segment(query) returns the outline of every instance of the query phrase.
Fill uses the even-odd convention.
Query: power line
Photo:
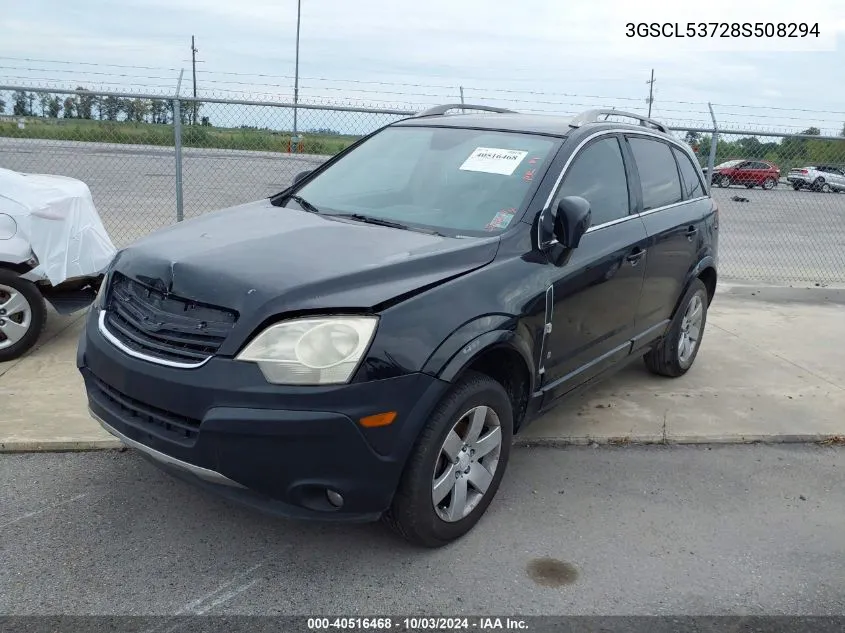
[[[28,58],[0,56],[0,59],[20,61],[35,63],[41,63],[88,66],[96,66],[122,68],[132,69],[153,70],[166,70],[176,72],[180,72],[178,68],[155,67],[145,66],[123,65],[103,63],[89,62],[83,62],[60,60],[49,60]]]
[[[727,107],[732,107],[750,109],[763,109],[796,112],[819,113],[843,115],[845,111],[816,110],[814,109],[788,108],[769,106],[744,105],[736,104],[721,104],[713,103],[712,106]]]
[[[171,80],[175,78],[171,77],[161,76],[127,74],[95,71],[85,71],[84,75],[93,75],[111,77],[140,78],[141,79],[152,79]],[[11,70],[34,72],[74,73],[77,72],[72,70],[57,69],[37,68],[9,66],[0,66],[0,69]],[[69,79],[63,79],[63,81],[72,81]]]

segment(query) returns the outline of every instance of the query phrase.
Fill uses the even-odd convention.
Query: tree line
[[[121,121],[158,124],[168,124],[174,121],[174,105],[172,99],[155,99],[125,98],[113,96],[101,96],[90,92],[82,87],[77,87],[77,94],[64,97],[55,94],[15,91],[11,97],[12,115],[60,119],[81,119],[107,121]],[[208,116],[200,116],[201,102],[183,102],[180,109],[180,119],[183,124],[199,124],[205,126],[211,126]],[[4,99],[0,96],[0,114],[6,113],[7,104]]]
[[[723,135],[719,135],[716,148],[715,164],[734,159],[753,159],[766,160],[776,164],[783,170],[798,166],[802,163],[815,163],[845,166],[845,124],[839,134],[844,140],[803,138],[798,136],[820,136],[820,130],[816,127],[810,127],[800,132],[796,136],[767,141],[762,141],[755,136],[742,137],[735,140],[729,140]],[[684,140],[694,148],[703,166],[707,165],[712,142],[712,136],[695,132],[687,132]],[[765,137],[764,132],[759,135]]]

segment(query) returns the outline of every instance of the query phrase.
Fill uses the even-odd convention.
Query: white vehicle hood
[[[117,251],[107,233],[97,212],[88,186],[82,181],[57,175],[27,174],[0,168],[0,220],[5,215],[11,217],[12,222],[5,218],[4,226],[11,226],[16,232],[12,235],[6,230],[0,239],[22,238],[28,242],[39,263],[33,272],[47,279],[55,286],[69,279],[98,275],[107,267]]]

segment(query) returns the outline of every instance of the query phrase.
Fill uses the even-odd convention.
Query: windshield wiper
[[[311,213],[320,214],[321,212],[318,208],[299,195],[294,194],[289,196],[288,195],[288,199],[293,200],[299,204],[304,210]]]
[[[411,226],[400,222],[379,218],[357,213],[339,213],[337,214],[330,214],[334,217],[338,217],[351,219],[365,223],[382,226],[412,231],[420,232],[444,237],[443,234],[431,229],[416,227]]]

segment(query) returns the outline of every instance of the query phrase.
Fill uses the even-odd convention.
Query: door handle
[[[645,254],[647,250],[636,247],[632,252],[627,255],[626,259],[632,266],[636,266]]]
[[[688,240],[692,241],[692,238],[697,234],[698,230],[699,229],[695,226],[689,226],[685,234],[688,239]]]

